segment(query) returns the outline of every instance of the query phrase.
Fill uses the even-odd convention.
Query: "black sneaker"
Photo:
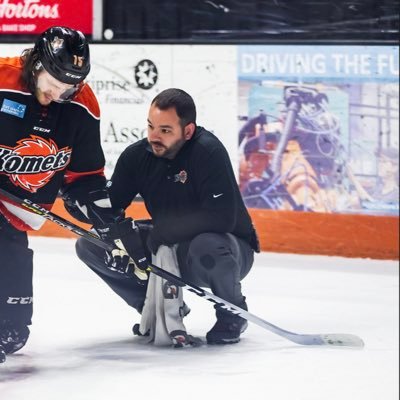
[[[240,336],[247,328],[248,324],[247,320],[237,316],[231,316],[227,317],[220,317],[210,331],[206,334],[207,344],[232,344],[240,342]]]
[[[150,334],[150,330],[149,330],[143,334],[140,331],[140,323],[137,323],[133,325],[132,330],[134,336],[149,336]]]

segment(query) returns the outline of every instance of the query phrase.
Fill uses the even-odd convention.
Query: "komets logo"
[[[14,148],[0,145],[0,174],[7,174],[12,182],[16,185],[32,193],[46,185],[57,171],[62,170],[69,164],[71,156],[72,149],[66,147],[59,150],[57,146],[52,140],[46,140],[32,134],[30,138],[19,140]]]

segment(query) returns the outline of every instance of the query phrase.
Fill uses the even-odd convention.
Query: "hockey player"
[[[99,119],[100,115],[98,103],[91,89],[84,81],[90,70],[89,44],[82,33],[65,27],[52,27],[39,36],[33,48],[25,50],[20,57],[0,58],[0,188],[20,197],[29,199],[50,210],[61,188],[67,203],[77,204],[102,218],[97,219],[98,225],[115,222],[118,215],[122,222],[124,217],[112,212],[107,194],[104,190],[106,182],[103,171],[105,161],[100,142]],[[33,310],[32,267],[33,252],[28,247],[27,231],[40,228],[44,219],[18,207],[3,195],[0,199],[0,362],[5,360],[5,354],[16,352],[27,343]],[[117,250],[116,257],[109,256],[110,267],[119,262],[122,252]],[[113,228],[114,240],[117,236],[118,228]],[[137,234],[132,230],[127,229],[127,233]]]
[[[153,227],[146,240],[148,250],[155,255],[161,245],[171,246],[177,244],[177,256],[180,272],[187,281],[199,286],[211,288],[214,294],[242,308],[247,309],[240,282],[249,272],[253,263],[254,251],[259,251],[257,237],[249,215],[242,200],[235,178],[227,151],[217,137],[205,129],[196,125],[196,107],[190,95],[179,89],[167,89],[157,95],[151,104],[148,115],[148,137],[131,145],[121,154],[110,182],[109,192],[113,207],[125,209],[139,193],[142,197],[152,218]],[[141,312],[144,300],[144,291],[138,292],[135,282],[104,267],[104,252],[84,239],[79,239],[77,243],[77,255],[101,277],[129,304]],[[247,320],[216,308],[217,321],[206,337],[209,344],[237,343],[247,326]]]

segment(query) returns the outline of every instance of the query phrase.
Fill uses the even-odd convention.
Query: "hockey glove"
[[[66,210],[75,218],[82,222],[89,223],[96,227],[96,226],[114,222],[123,215],[123,210],[113,210],[107,189],[101,189],[90,191],[89,192],[80,186],[75,186],[74,189],[62,194]]]
[[[65,184],[60,190],[61,195],[66,209],[72,216],[82,222],[88,223],[95,226],[98,224],[113,223],[121,213],[120,210],[114,210],[112,206],[106,184],[106,180],[103,176],[93,175],[80,178],[69,184]]]
[[[149,278],[146,270],[149,264],[144,252],[142,241],[137,227],[131,218],[126,218],[114,223],[96,227],[96,231],[104,241],[105,241],[117,247],[107,254],[107,266],[112,270],[124,274],[134,273],[141,281],[145,281]]]

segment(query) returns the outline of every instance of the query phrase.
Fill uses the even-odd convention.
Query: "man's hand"
[[[107,253],[106,257],[107,267],[111,270],[119,273],[128,275],[135,274],[140,281],[147,281],[148,277],[147,273],[139,268],[137,266],[134,261],[125,250],[117,248]]]
[[[139,230],[131,218],[126,218],[114,223],[96,227],[97,232],[103,240],[117,247],[107,255],[107,266],[112,270],[122,273],[128,273],[133,272],[140,280],[144,281],[148,279],[146,271],[149,265],[149,263],[145,255],[143,246],[139,232]]]
[[[116,248],[107,254],[106,259],[107,266],[112,270],[123,274],[134,273],[140,280],[144,281],[148,279],[148,275],[145,271],[149,265],[145,255],[138,227],[131,218],[124,219],[124,210],[113,209],[106,187],[91,191],[86,187],[90,181],[86,181],[79,185],[75,183],[68,186],[62,191],[62,195],[66,209],[72,216],[83,222],[91,223],[96,231],[103,240]],[[97,182],[98,186],[102,186]]]

